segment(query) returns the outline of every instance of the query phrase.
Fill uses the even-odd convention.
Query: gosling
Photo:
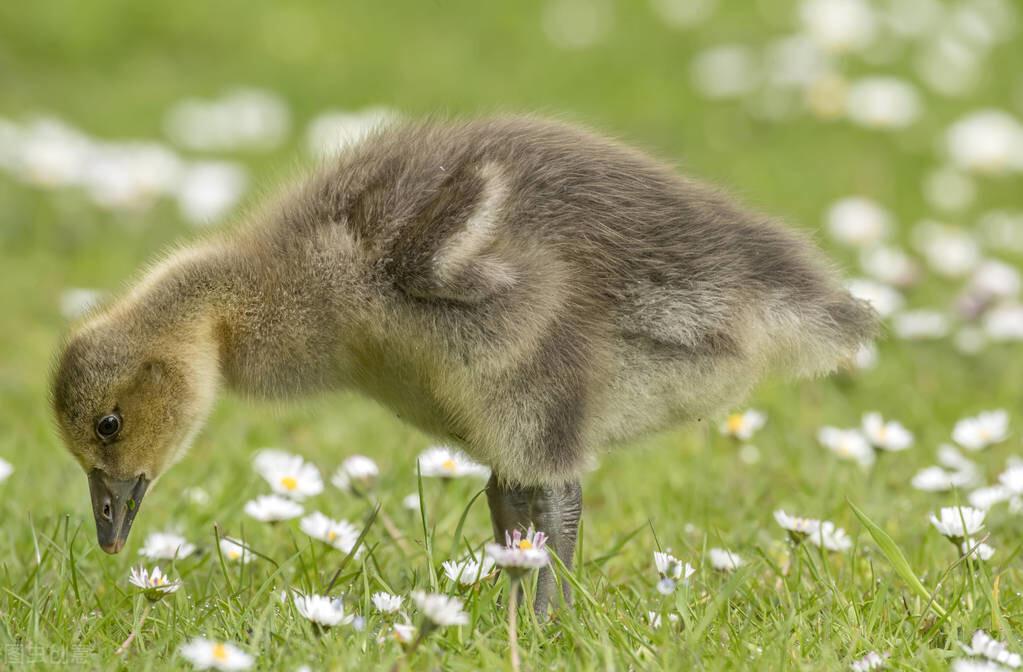
[[[876,331],[874,311],[845,291],[817,250],[802,237],[630,147],[569,125],[531,118],[402,123],[379,129],[232,230],[178,250],[149,269],[125,295],[75,326],[59,354],[52,384],[53,409],[66,446],[88,475],[99,545],[109,554],[121,551],[147,488],[186,451],[210,412],[220,387],[264,398],[289,398],[337,389],[358,389],[426,432],[457,445],[493,470],[486,488],[495,535],[532,525],[545,532],[561,562],[571,569],[581,508],[580,478],[602,448],[687,420],[709,417],[740,402],[758,380],[773,371],[796,377],[828,373],[849,359]],[[558,591],[551,569],[541,572],[534,607],[544,613]]]

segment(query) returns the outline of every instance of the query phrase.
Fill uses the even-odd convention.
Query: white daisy
[[[168,576],[163,574],[158,565],[150,572],[144,567],[140,566],[130,570],[129,583],[141,589],[146,598],[154,602],[159,600],[166,596],[175,592],[182,586],[181,580],[171,580]]]
[[[1023,662],[1020,655],[1009,651],[1007,644],[994,639],[982,630],[977,630],[973,635],[970,645],[961,645],[964,652],[968,655],[986,659],[1013,669],[1020,667]]]
[[[248,177],[246,170],[239,164],[223,161],[205,161],[193,163],[186,168],[177,188],[177,198],[179,210],[183,218],[190,223],[197,226],[205,226],[222,219],[238,204],[247,187]]]
[[[306,135],[306,148],[311,155],[322,158],[328,158],[339,154],[347,147],[357,144],[377,130],[386,126],[397,120],[399,116],[394,110],[383,107],[373,107],[353,112],[346,112],[334,110],[323,113],[312,120],[307,128]]]
[[[93,308],[100,304],[104,297],[103,293],[95,289],[81,288],[69,288],[61,292],[60,299],[60,313],[66,320],[75,320],[85,315]]]
[[[968,275],[980,262],[982,258],[980,246],[971,232],[957,227],[949,226],[933,221],[925,220],[915,225],[912,234],[915,245],[924,257],[929,267],[939,274],[949,278],[958,278]]]
[[[683,563],[668,552],[654,552],[653,556],[656,569],[661,578],[657,585],[658,592],[664,595],[668,595],[674,592],[678,581],[686,582],[697,571],[688,563]]]
[[[914,439],[913,435],[903,425],[896,421],[885,421],[880,413],[871,412],[864,415],[862,423],[862,429],[868,440],[878,449],[895,452],[905,450],[912,446]]]
[[[246,670],[252,667],[254,660],[253,656],[244,652],[233,644],[218,642],[202,638],[195,638],[180,648],[179,652],[196,668],[201,670],[210,669],[215,669],[227,672]]]
[[[709,548],[708,552],[710,563],[713,568],[720,571],[733,571],[741,567],[744,563],[743,559],[737,554],[726,549],[718,548]]]
[[[152,532],[146,539],[138,554],[151,559],[182,559],[191,555],[197,550],[196,546],[190,543],[183,537],[176,532]]]
[[[377,592],[372,595],[371,599],[374,606],[379,613],[393,613],[398,611],[402,607],[403,597],[384,592]]]
[[[318,467],[295,454],[284,459],[275,458],[269,461],[257,462],[257,467],[264,479],[268,482],[275,493],[300,501],[308,497],[320,494],[323,490],[323,483]]]
[[[996,504],[1010,500],[1014,494],[1013,489],[1004,485],[996,485],[979,488],[970,493],[968,498],[970,505],[978,509],[987,510]]]
[[[244,509],[246,514],[262,522],[277,522],[295,518],[303,514],[304,510],[302,506],[293,500],[276,495],[265,495],[249,501],[245,504]]]
[[[524,534],[518,529],[511,532],[505,531],[505,545],[492,542],[486,545],[486,554],[499,566],[514,574],[544,567],[551,561],[546,546],[547,537],[543,532],[537,531],[531,527]]]
[[[892,322],[892,330],[898,338],[905,340],[927,340],[944,338],[949,332],[949,321],[946,315],[940,312],[932,310],[913,310],[900,313],[895,315]]]
[[[488,468],[473,461],[463,453],[454,450],[446,446],[434,446],[422,452],[418,458],[419,467],[423,477],[438,477],[447,479],[468,476],[483,478],[488,478],[491,472]]]
[[[982,412],[978,416],[961,419],[957,422],[953,431],[953,439],[962,447],[972,451],[978,451],[1005,440],[1008,436],[1008,413],[1003,409]]]
[[[321,595],[295,595],[294,600],[295,607],[301,615],[318,626],[329,628],[341,624],[347,624],[352,622],[354,616],[345,614],[342,599]]]
[[[946,149],[951,160],[965,170],[983,174],[1001,174],[1006,172],[1023,170],[1023,125],[1013,116],[1001,110],[985,109],[970,114],[951,125],[946,132]]]
[[[1023,465],[1016,463],[1008,466],[999,476],[999,481],[1002,487],[1010,494],[1018,495],[1023,493]]]
[[[984,317],[983,328],[985,333],[993,342],[1016,342],[1023,341],[1023,305],[1009,303],[993,307]]]
[[[827,227],[830,234],[836,241],[849,245],[860,247],[868,247],[879,243],[887,237],[893,225],[892,215],[874,200],[860,196],[851,196],[839,200],[831,205],[826,215]]]
[[[985,543],[979,542],[972,537],[963,541],[960,545],[960,549],[963,555],[969,555],[980,559],[985,562],[991,559],[995,553],[995,549]]]
[[[860,257],[860,263],[864,271],[879,282],[898,287],[905,287],[914,284],[920,275],[920,271],[917,262],[900,248],[889,246],[881,245],[862,250]]]
[[[865,278],[854,278],[846,282],[846,287],[853,296],[870,304],[883,319],[889,317],[901,309],[904,303],[904,297],[899,291],[887,285]]]
[[[442,563],[442,568],[447,579],[453,583],[467,586],[475,584],[492,575],[495,570],[495,560],[489,556],[484,556],[478,559],[471,556],[458,561],[449,560]]]
[[[842,429],[826,426],[818,431],[818,440],[820,444],[842,459],[857,461],[863,467],[870,467],[875,462],[875,452],[867,440],[857,429]]]
[[[417,631],[414,625],[407,623],[395,623],[392,627],[391,635],[398,642],[403,645],[412,643],[414,641]]]
[[[647,614],[647,618],[652,629],[660,629],[662,622],[662,617],[660,613],[649,611]],[[668,614],[668,619],[669,623],[675,624],[679,622],[681,617],[676,613],[673,612]]]
[[[985,298],[1009,298],[1017,296],[1020,292],[1021,286],[1021,278],[1019,270],[1012,265],[993,259],[986,259],[975,269],[969,281],[969,290],[976,293]]]
[[[951,668],[952,672],[1006,672],[1010,669],[1012,669],[991,661],[965,658],[953,661]]]
[[[241,544],[231,539],[225,537],[220,540],[219,544],[221,552],[224,558],[231,561],[237,561],[245,564],[251,561],[253,556],[251,552]]]
[[[420,512],[420,498],[418,493],[412,493],[405,496],[402,501],[402,507],[407,510],[416,512]]]
[[[873,9],[865,0],[803,0],[799,9],[800,19],[807,34],[824,49],[836,53],[858,52],[865,49],[873,43],[877,29],[877,18]]]
[[[441,594],[431,593],[426,593],[420,590],[415,590],[411,595],[413,601],[429,622],[436,626],[443,627],[469,624],[469,615],[463,611],[463,604],[460,599]]]
[[[797,543],[801,541],[809,535],[813,534],[819,529],[821,522],[816,519],[793,516],[780,509],[774,512],[774,518],[779,525],[788,532],[793,541]]]
[[[930,514],[931,523],[940,533],[959,544],[963,538],[975,535],[983,529],[986,512],[972,507],[965,506],[963,507],[942,507],[937,517],[934,513]]]
[[[334,547],[345,553],[351,553],[360,535],[360,530],[346,520],[334,520],[317,511],[304,517],[300,521],[300,529],[309,536]],[[357,555],[361,555],[364,549],[360,547]]]
[[[370,458],[360,455],[354,455],[345,459],[333,476],[331,481],[334,486],[346,492],[352,491],[361,492],[372,490],[379,475],[379,469],[376,463]]]
[[[948,444],[941,444],[938,449],[937,458],[939,463],[950,469],[963,472],[977,472],[977,464],[964,456],[955,446]]]
[[[8,462],[0,458],[0,482],[4,481],[13,473],[14,469],[12,465]]]
[[[844,552],[848,550],[852,547],[852,541],[847,534],[844,529],[838,527],[833,523],[829,521],[821,521],[820,525],[807,537],[807,541],[812,544],[833,552]]]
[[[861,126],[876,129],[899,129],[909,126],[917,120],[921,111],[920,97],[915,87],[905,81],[892,77],[867,77],[855,81],[849,89],[847,101],[847,114],[851,121]]]
[[[939,466],[931,466],[921,470],[914,475],[911,482],[912,486],[918,490],[932,492],[942,492],[971,485],[976,479],[975,473],[971,471],[948,471]]]
[[[731,414],[721,423],[719,428],[721,433],[727,436],[733,437],[742,441],[747,441],[752,438],[756,431],[763,427],[766,422],[767,417],[764,413],[754,409],[749,409],[741,413],[735,413]]]
[[[228,92],[219,98],[211,100],[186,99],[174,105],[165,117],[164,126],[169,137],[177,144],[190,150],[209,151],[230,151],[249,148],[270,149],[279,145],[285,138],[289,129],[290,117],[287,105],[280,97],[269,91],[251,88],[238,88]]]
[[[885,668],[890,654],[886,653],[880,654],[874,651],[870,651],[864,657],[854,661],[851,665],[852,672],[872,672],[876,670],[880,670]]]

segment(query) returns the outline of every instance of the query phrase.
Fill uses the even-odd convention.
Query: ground
[[[143,212],[108,212],[74,191],[34,188],[0,173],[0,307],[0,456],[16,469],[0,486],[0,667],[114,669],[116,649],[139,619],[144,603],[126,581],[147,533],[177,526],[202,552],[162,567],[184,580],[183,590],[154,607],[123,665],[134,671],[189,667],[177,650],[195,635],[230,641],[256,656],[259,669],[387,669],[403,655],[397,642],[376,643],[383,621],[368,601],[377,589],[407,595],[414,587],[457,593],[435,570],[488,540],[490,525],[480,479],[423,480],[426,534],[420,515],[403,509],[402,499],[417,488],[415,455],[432,443],[384,409],[354,396],[333,396],[273,407],[226,396],[189,454],[147,497],[127,548],[119,556],[105,556],[95,542],[85,476],[59,443],[49,413],[47,384],[52,356],[66,328],[59,297],[71,286],[116,291],[141,263],[173,243],[196,235],[167,201]],[[1021,427],[1023,362],[1018,343],[995,344],[974,355],[960,354],[951,338],[905,341],[887,331],[875,367],[810,382],[768,381],[748,403],[769,417],[754,439],[756,454],[719,433],[716,418],[647,439],[608,454],[586,479],[575,606],[542,623],[523,612],[519,638],[525,669],[844,669],[871,650],[889,653],[893,669],[944,670],[978,627],[1017,647],[1023,616],[1020,519],[1003,505],[990,511],[986,530],[998,552],[990,562],[972,569],[928,523],[928,512],[966,499],[967,492],[931,493],[914,490],[909,481],[949,439],[956,420],[986,409],[1008,408],[1011,428]],[[793,29],[796,6],[791,2],[722,3],[708,22],[693,30],[673,30],[644,2],[596,2],[608,26],[592,45],[567,50],[544,32],[547,3],[407,2],[393,3],[133,2],[63,0],[0,5],[0,116],[20,122],[35,114],[53,114],[97,138],[161,138],[163,112],[185,96],[214,97],[234,84],[264,87],[288,101],[296,129],[272,152],[225,154],[251,169],[254,185],[233,218],[308,159],[300,131],[311,117],[329,108],[358,109],[383,103],[407,115],[536,110],[591,124],[646,148],[814,236],[848,275],[860,275],[857,252],[828,239],[823,213],[834,200],[859,193],[883,203],[899,223],[892,240],[909,248],[912,224],[936,216],[970,228],[987,209],[1019,207],[1020,176],[982,178],[974,204],[953,215],[935,213],[921,189],[946,125],[974,109],[992,107],[1020,112],[1020,41],[993,48],[969,96],[944,97],[919,84],[925,111],[913,127],[893,134],[802,115],[767,121],[739,102],[705,100],[688,74],[694,53],[724,42],[760,45]],[[345,556],[308,539],[293,522],[270,528],[244,515],[244,502],[268,489],[249,464],[254,450],[270,446],[301,454],[329,474],[350,454],[370,455],[383,470],[377,490],[382,507],[411,542],[405,556],[376,522],[365,536],[371,553],[346,564],[334,592],[367,621],[362,631],[346,625],[321,635],[278,598],[283,589],[323,590]],[[433,634],[407,664],[411,669],[502,669],[509,664],[502,579],[463,593],[472,623]],[[821,426],[853,427],[872,409],[903,422],[917,438],[910,451],[882,455],[870,471],[835,457],[815,439]],[[789,544],[771,514],[776,509],[836,521],[856,543],[844,554]],[[941,620],[904,581],[850,508],[852,502],[889,534],[948,616]],[[668,598],[657,593],[652,552],[666,547],[697,572]],[[328,485],[307,507],[363,525],[372,507]],[[962,283],[930,274],[907,294],[911,306],[947,310]],[[985,452],[970,455],[990,483],[1021,445],[1018,431]],[[244,566],[219,560],[215,534],[243,537],[264,556]],[[848,75],[881,72],[914,79],[907,55],[879,65],[853,56],[842,61]],[[705,550],[716,545],[737,551],[747,563],[734,575],[713,571]],[[681,624],[651,629],[647,612],[681,612]],[[181,495],[195,485],[210,495],[205,504]],[[1019,267],[1020,254],[991,249],[1003,262]]]

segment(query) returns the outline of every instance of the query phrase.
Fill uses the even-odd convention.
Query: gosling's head
[[[121,551],[146,491],[162,472],[185,452],[212,407],[216,384],[216,349],[195,335],[195,328],[176,329],[170,336],[157,339],[117,319],[106,318],[83,325],[70,336],[58,357],[52,384],[52,404],[65,445],[87,474],[99,544],[108,554]]]

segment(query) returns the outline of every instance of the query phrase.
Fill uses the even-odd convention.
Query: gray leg
[[[558,486],[517,487],[502,483],[493,474],[486,488],[495,537],[500,544],[504,542],[506,530],[525,529],[531,525],[548,536],[548,547],[568,569],[572,569],[581,511],[581,487],[577,480]],[[556,591],[556,583],[553,569],[549,567],[540,571],[534,609],[538,615],[545,616]],[[570,586],[567,581],[563,583],[563,594],[567,604],[571,604],[571,593]]]

